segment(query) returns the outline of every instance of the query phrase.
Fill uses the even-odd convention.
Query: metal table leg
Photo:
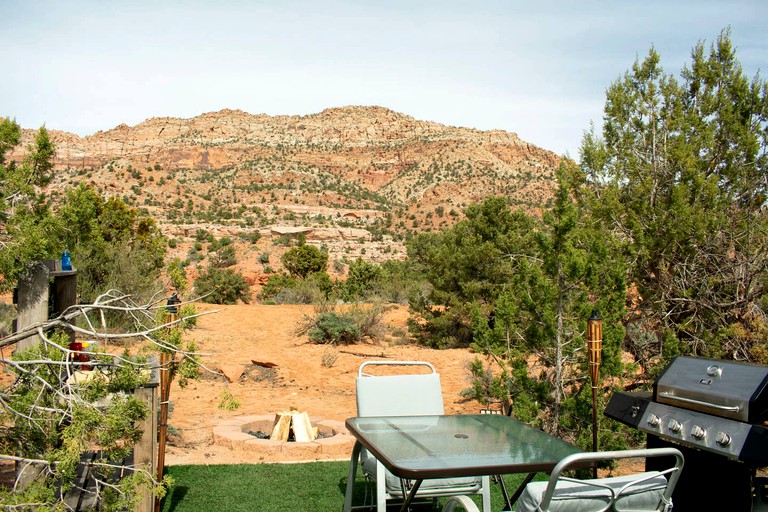
[[[415,480],[411,489],[406,496],[405,492],[403,495],[405,499],[401,508],[399,512],[406,512],[410,510],[410,505],[415,497],[418,490],[423,480]]]
[[[518,487],[514,494],[511,498],[507,498],[505,508],[502,510],[508,511],[512,511],[514,503],[518,500],[524,491],[526,486],[534,479],[536,473],[530,473],[526,475],[523,481]]]
[[[348,475],[348,479],[346,487],[344,507],[342,512],[351,512],[352,508],[352,501],[356,476],[356,472],[362,446],[358,441],[356,441],[353,448]]]

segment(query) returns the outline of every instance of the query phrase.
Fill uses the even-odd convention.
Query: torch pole
[[[597,404],[597,395],[599,384],[599,371],[601,359],[602,339],[602,319],[597,311],[593,310],[591,315],[587,323],[587,346],[592,395],[592,423],[593,445],[593,452],[597,451],[598,447],[598,427]],[[594,477],[597,478],[597,469],[596,466],[593,470]]]

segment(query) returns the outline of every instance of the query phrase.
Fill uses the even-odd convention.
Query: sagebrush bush
[[[360,307],[337,307],[327,304],[322,304],[316,308],[316,313],[314,317],[305,317],[305,321],[298,331],[299,335],[308,334],[311,342],[322,344],[350,344],[368,340],[374,340],[380,337],[382,329],[381,320],[384,313],[389,307],[379,304]]]
[[[321,344],[326,343],[330,343],[335,345],[342,344],[351,344],[360,340],[361,334],[360,328],[355,324],[352,318],[345,316],[340,316],[332,312],[327,313],[321,313],[315,320],[315,327],[309,331],[309,337],[312,342]]]

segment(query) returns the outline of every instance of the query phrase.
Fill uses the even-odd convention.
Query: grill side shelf
[[[615,392],[611,397],[604,411],[604,415],[621,422],[631,427],[638,428],[641,420],[651,399],[651,394],[644,392],[629,393],[627,392]]]
[[[753,425],[740,454],[740,459],[757,467],[763,467],[768,466],[768,428],[757,425]]]
[[[755,391],[750,400],[751,407],[749,413],[748,421],[753,424],[757,424],[768,421],[768,372],[765,377]]]

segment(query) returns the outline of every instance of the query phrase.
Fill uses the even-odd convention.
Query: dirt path
[[[312,306],[276,306],[254,305],[218,306],[199,305],[200,310],[222,309],[219,313],[201,317],[198,326],[186,336],[195,340],[207,366],[213,369],[221,369],[233,377],[242,370],[244,374],[231,383],[222,376],[209,375],[181,389],[175,381],[171,390],[172,411],[168,423],[179,435],[173,435],[166,456],[166,464],[210,464],[269,461],[269,456],[249,454],[213,444],[212,428],[223,420],[237,416],[272,414],[294,405],[314,417],[342,421],[355,414],[354,382],[358,367],[363,361],[384,355],[391,360],[425,360],[434,364],[441,375],[446,412],[450,414],[479,411],[480,404],[464,399],[458,393],[468,386],[466,362],[474,356],[467,350],[434,350],[412,345],[383,341],[376,344],[359,344],[336,349],[323,345],[308,344],[306,336],[300,337],[295,334],[303,317],[314,313]],[[408,314],[406,307],[396,307],[386,313],[383,321],[387,332],[404,332]],[[228,390],[241,405],[235,412],[219,409],[222,395]],[[252,361],[273,363],[277,366],[272,369],[255,366]],[[322,364],[325,357],[326,362],[336,357],[331,367]],[[371,354],[369,358],[350,353]]]

